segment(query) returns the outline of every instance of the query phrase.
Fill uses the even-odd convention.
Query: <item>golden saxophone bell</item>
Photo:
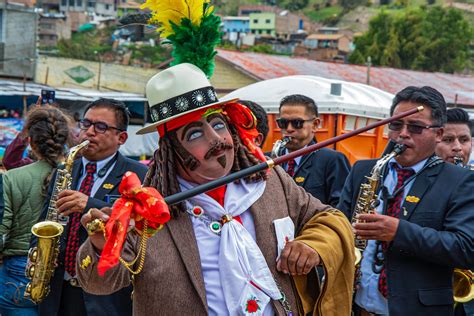
[[[455,302],[461,303],[465,303],[471,301],[474,297],[474,274],[471,270],[459,269],[455,269],[453,276],[453,290],[454,298]]]

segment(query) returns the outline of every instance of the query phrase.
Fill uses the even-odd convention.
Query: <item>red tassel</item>
[[[131,217],[135,222],[135,227],[137,231],[148,234],[153,235],[159,227],[170,220],[170,215],[168,207],[160,193],[155,188],[147,187],[141,187],[141,183],[137,175],[132,172],[126,172],[118,189],[122,196],[113,204],[112,213],[105,227],[107,240],[98,263],[99,275],[103,276],[106,271],[118,264]],[[148,228],[147,232],[142,232],[145,219],[148,223]]]

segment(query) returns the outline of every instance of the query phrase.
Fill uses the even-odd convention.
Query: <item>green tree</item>
[[[340,6],[341,6],[346,10],[344,11],[348,11],[362,5],[367,5],[369,1],[365,0],[339,0],[338,2]]]
[[[283,7],[288,10],[293,11],[297,11],[303,9],[308,6],[309,0],[281,0],[278,2],[279,6]]]
[[[363,63],[369,55],[374,65],[389,66],[399,68],[429,71],[439,71],[451,73],[462,70],[471,66],[469,62],[469,45],[473,38],[473,29],[458,10],[452,8],[446,9],[436,6],[428,9],[424,8],[405,10],[400,13],[389,14],[383,11],[369,22],[369,31],[355,40],[356,49],[349,58],[350,62]]]

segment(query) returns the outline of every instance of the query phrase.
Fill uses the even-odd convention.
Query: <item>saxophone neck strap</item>
[[[99,178],[103,178],[107,173],[108,171],[118,159],[118,151],[113,157],[113,158],[108,161],[100,170],[98,170],[97,174]],[[83,174],[84,167],[82,163],[81,164],[81,171],[80,176],[84,175]]]

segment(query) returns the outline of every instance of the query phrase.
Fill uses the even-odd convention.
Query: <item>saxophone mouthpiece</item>
[[[403,153],[407,148],[408,147],[404,144],[396,144],[394,148],[394,152],[395,152],[397,156]]]
[[[285,148],[286,144],[290,142],[291,141],[291,137],[290,136],[286,136],[281,139],[282,140],[277,140],[274,144],[271,153],[271,157],[274,158],[275,158],[281,155],[281,151]]]

